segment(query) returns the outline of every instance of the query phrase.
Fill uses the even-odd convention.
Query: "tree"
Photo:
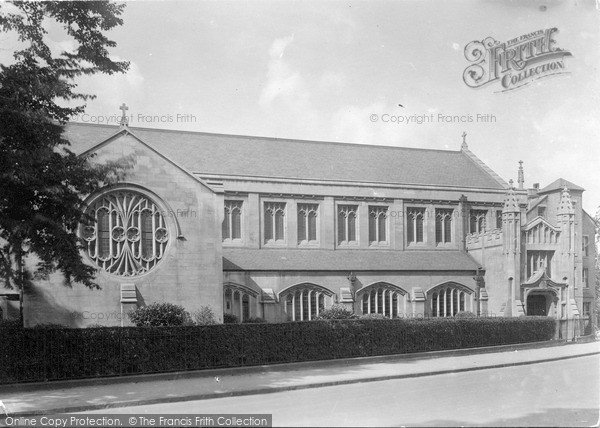
[[[77,233],[80,224],[90,224],[93,220],[84,214],[84,198],[104,185],[119,180],[130,165],[121,161],[101,165],[93,163],[90,157],[78,157],[68,149],[69,143],[63,136],[64,126],[71,117],[84,111],[85,105],[72,107],[70,102],[83,102],[95,96],[75,92],[75,77],[98,73],[110,74],[124,72],[128,69],[129,63],[110,60],[108,49],[117,45],[102,34],[123,23],[120,16],[125,7],[108,1],[80,2],[17,2],[0,5],[0,31],[16,34],[22,48],[13,53],[14,63],[0,66],[0,275],[4,278],[6,287],[19,289],[21,294],[21,320],[23,291],[30,277],[44,278],[53,271],[60,270],[69,286],[73,280],[91,288],[99,288],[94,281],[95,269],[84,263],[81,257],[82,242]],[[76,50],[53,55],[45,36],[47,32],[45,26],[61,27],[74,43]],[[39,261],[32,272],[28,272],[23,259],[33,253]]]

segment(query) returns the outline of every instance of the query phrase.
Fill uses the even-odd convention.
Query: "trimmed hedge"
[[[21,382],[84,378],[270,364],[443,350],[550,340],[554,337],[555,320],[545,317],[523,317],[519,318],[405,319],[385,320],[375,319],[341,320],[279,323],[255,323],[181,327],[145,327],[69,329],[0,329],[0,384]]]

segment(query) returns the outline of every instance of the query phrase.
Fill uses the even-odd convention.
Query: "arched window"
[[[430,314],[434,317],[450,317],[454,316],[461,311],[473,311],[473,292],[466,287],[455,283],[450,282],[436,287],[428,293],[430,305]]]
[[[452,225],[453,209],[436,209],[436,243],[448,243],[452,242]]]
[[[406,312],[406,308],[408,303],[406,292],[398,287],[388,283],[380,282],[365,287],[357,291],[357,299],[361,304],[363,314],[381,314],[389,318],[395,318]]]
[[[280,300],[284,306],[284,311],[287,315],[288,320],[293,321],[307,321],[316,319],[321,311],[326,308],[331,306],[333,293],[329,290],[315,284],[305,283],[288,288],[280,293]]]
[[[278,202],[269,202],[264,204],[264,238],[266,243],[281,242],[285,241],[285,214],[286,204]]]
[[[369,240],[370,244],[376,244],[387,243],[388,239],[387,228],[388,206],[369,206]]]
[[[298,244],[316,243],[318,239],[317,236],[317,226],[318,204],[298,204]]]
[[[82,227],[81,235],[87,244],[87,255],[102,269],[112,274],[124,276],[132,276],[146,273],[156,266],[164,256],[169,236],[165,220],[159,207],[147,197],[137,192],[125,190],[118,190],[103,195],[94,200],[88,207],[87,214],[94,218],[96,224]]]
[[[258,293],[244,286],[229,283],[224,285],[224,313],[236,316],[241,323],[250,318],[257,316]]]
[[[338,244],[357,243],[356,223],[358,206],[354,205],[338,205]]]
[[[225,241],[241,240],[241,216],[243,204],[243,201],[230,201],[228,200],[224,202],[224,218],[222,226],[222,239]]]
[[[424,226],[425,208],[408,208],[407,213],[407,239],[408,243],[419,243],[424,242]]]
[[[483,233],[486,228],[486,222],[487,210],[470,210],[469,215],[469,233]]]

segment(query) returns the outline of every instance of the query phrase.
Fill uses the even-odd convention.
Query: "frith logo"
[[[469,87],[476,88],[498,81],[502,89],[495,92],[506,92],[526,85],[538,79],[555,75],[566,73],[564,57],[573,55],[568,51],[558,48],[553,37],[558,31],[556,27],[522,35],[503,43],[496,41],[493,37],[488,37],[481,41],[472,41],[465,48],[465,57],[472,64],[467,67],[463,74],[463,80]]]

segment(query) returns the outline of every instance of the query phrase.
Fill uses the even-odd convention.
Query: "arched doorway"
[[[546,294],[532,293],[527,298],[527,308],[526,308],[528,316],[547,316],[549,307],[547,298]]]

